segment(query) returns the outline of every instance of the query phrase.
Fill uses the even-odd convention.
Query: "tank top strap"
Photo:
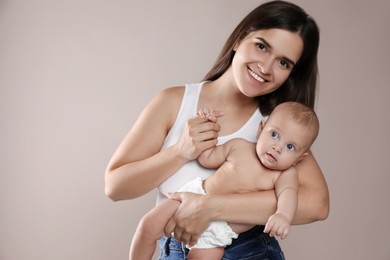
[[[185,124],[187,120],[195,116],[197,110],[199,97],[203,83],[203,82],[200,83],[186,84],[181,104],[179,110],[178,114],[175,121],[166,138],[162,148],[166,148],[176,143],[184,130]]]
[[[181,123],[182,123],[184,119],[184,122],[195,115],[197,110],[199,97],[203,83],[196,83],[194,84],[186,84],[185,86],[185,90],[182,101],[180,109],[177,118],[176,122],[177,121]]]
[[[248,120],[240,129],[233,133],[228,135],[218,137],[218,143],[219,145],[224,143],[232,139],[237,138],[242,138],[254,143],[257,141],[257,135],[258,129],[262,120],[266,120],[267,117],[263,116],[260,111],[261,110],[257,109]]]

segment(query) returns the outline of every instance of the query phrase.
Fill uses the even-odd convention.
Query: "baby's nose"
[[[276,152],[280,153],[281,150],[279,146],[277,145],[273,145],[272,147]]]

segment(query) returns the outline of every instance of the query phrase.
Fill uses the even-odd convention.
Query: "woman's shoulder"
[[[178,98],[182,98],[183,95],[185,91],[185,86],[171,86],[173,87],[168,87],[163,89],[159,91],[158,95],[167,98],[174,99]]]
[[[176,105],[181,103],[185,90],[185,86],[175,86],[171,87],[168,87],[160,90],[157,94],[154,99],[160,104],[164,106],[176,106]]]
[[[163,96],[165,98],[177,99],[181,100],[183,98],[184,94],[194,96],[198,95],[204,82],[200,82],[202,83],[196,83],[188,84],[180,86],[174,86],[165,88],[160,91],[159,95]]]
[[[199,96],[202,84],[201,83],[198,83],[194,84],[187,84],[184,86],[174,86],[165,88],[161,90],[160,91],[157,95],[157,99],[165,105],[170,106],[179,107],[181,103],[182,105],[183,100],[192,101],[197,99]]]
[[[160,119],[166,118],[165,119],[168,123],[168,129],[172,126],[175,120],[182,102],[183,97],[185,90],[185,86],[175,86],[171,87],[168,87],[160,90],[156,95],[151,103],[153,104],[153,113],[160,115]]]

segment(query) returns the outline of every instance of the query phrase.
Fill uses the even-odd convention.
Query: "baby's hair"
[[[285,102],[280,104],[276,107],[272,113],[280,111],[283,111],[284,113],[288,113],[295,122],[305,127],[309,128],[311,133],[312,133],[312,143],[317,138],[319,131],[319,120],[314,110],[303,104],[298,102]]]

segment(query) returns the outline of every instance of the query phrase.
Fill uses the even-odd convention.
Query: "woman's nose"
[[[257,66],[259,70],[262,74],[271,74],[272,61],[268,60],[266,60],[262,62],[257,64]]]

